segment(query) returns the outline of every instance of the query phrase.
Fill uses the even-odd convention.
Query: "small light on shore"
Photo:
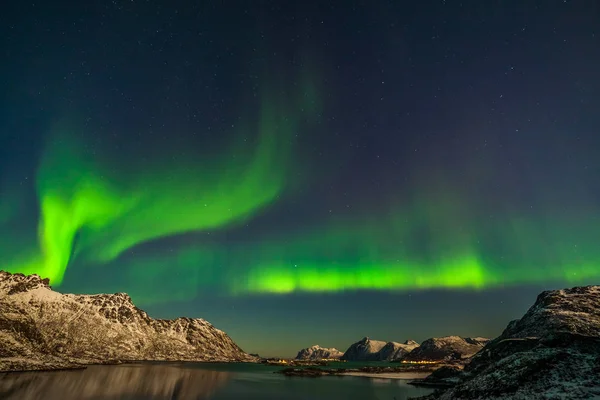
[[[432,361],[421,360],[417,361],[401,361],[401,363],[406,364],[437,364],[440,362],[438,361]]]

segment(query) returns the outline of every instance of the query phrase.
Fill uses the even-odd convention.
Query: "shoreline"
[[[193,364],[220,364],[239,363],[258,364],[258,362],[252,361],[244,361],[232,360],[228,361],[214,360],[206,361],[184,360],[111,360],[88,362],[78,363],[67,360],[48,360],[46,365],[43,364],[44,360],[37,360],[30,362],[28,368],[20,368],[24,360],[13,358],[0,358],[0,374],[13,374],[17,373],[74,371],[83,370],[93,366],[139,365],[144,364],[184,364],[188,363]],[[11,368],[11,364],[17,366],[15,369]]]
[[[282,374],[288,377],[306,377],[315,378],[323,376],[345,376],[368,377],[376,377],[388,379],[420,380],[430,375],[436,368],[426,368],[384,367],[367,366],[360,368],[320,368],[316,367],[294,368],[285,368],[272,372]]]
[[[385,373],[387,372],[380,373],[358,372],[346,372],[342,373],[336,374],[336,376],[349,376],[353,377],[374,378],[384,379],[407,380],[411,381],[414,380],[420,380],[425,378],[431,374],[431,372],[393,372]]]

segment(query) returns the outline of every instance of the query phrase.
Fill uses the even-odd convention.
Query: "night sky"
[[[364,336],[395,341],[452,335],[496,337],[510,320],[519,317],[544,289],[599,283],[600,271],[600,2],[590,1],[241,1],[8,1],[0,17],[0,104],[0,269],[50,277],[52,286],[65,293],[126,292],[154,317],[201,316],[227,332],[244,350],[268,356],[291,356],[301,348],[316,344],[344,349]]]

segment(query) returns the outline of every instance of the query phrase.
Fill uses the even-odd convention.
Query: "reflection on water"
[[[241,399],[258,400],[280,399],[303,400],[361,399],[366,400],[404,400],[409,397],[427,395],[431,390],[412,387],[403,381],[391,379],[375,379],[352,377],[288,378],[271,372],[275,369],[255,364],[167,364],[148,364],[109,366],[92,366],[85,370],[48,372],[0,374],[0,399],[15,400],[98,400],[102,399],[121,400],[237,400]]]
[[[84,370],[37,373],[13,373],[0,376],[0,399],[28,400],[33,399],[61,400],[70,399],[138,399],[164,399],[191,400],[208,399],[215,390],[226,383],[232,374],[226,371],[213,371],[202,369],[185,368],[175,365],[151,365],[92,366]]]

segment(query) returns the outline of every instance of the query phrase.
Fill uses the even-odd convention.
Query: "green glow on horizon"
[[[364,211],[333,218],[319,228],[303,232],[299,235],[262,241],[239,250],[249,262],[243,268],[246,278],[237,280],[230,288],[233,294],[243,294],[309,292],[338,292],[351,290],[462,289],[474,290],[523,284],[566,282],[570,284],[588,283],[600,278],[600,252],[596,242],[600,234],[600,227],[584,215],[573,211],[557,215],[550,211],[527,217],[512,213],[490,221],[479,221],[469,202],[465,200],[443,180],[426,179],[427,186],[416,192],[423,193],[400,205],[393,205],[374,215]]]
[[[483,268],[477,259],[468,257],[438,268],[429,266],[405,264],[371,265],[345,265],[320,264],[310,265],[296,264],[292,267],[280,265],[253,270],[254,274],[249,276],[246,287],[240,289],[241,292],[260,293],[289,293],[297,291],[314,292],[331,292],[362,289],[385,290],[415,288],[420,289],[443,288],[482,288],[493,280],[490,276],[486,277]]]
[[[468,289],[477,290],[508,285],[545,282],[567,282],[571,284],[578,284],[592,278],[598,278],[600,274],[597,267],[588,265],[575,266],[566,271],[561,268],[540,269],[524,274],[517,269],[502,271],[486,268],[476,260],[465,258],[441,267],[413,264],[402,264],[347,266],[334,267],[330,264],[316,265],[295,264],[294,268],[287,264],[267,267],[263,266],[252,271],[246,285],[234,289],[233,294],[258,293],[286,294],[296,292],[338,292],[352,290],[391,290],[414,289]]]

